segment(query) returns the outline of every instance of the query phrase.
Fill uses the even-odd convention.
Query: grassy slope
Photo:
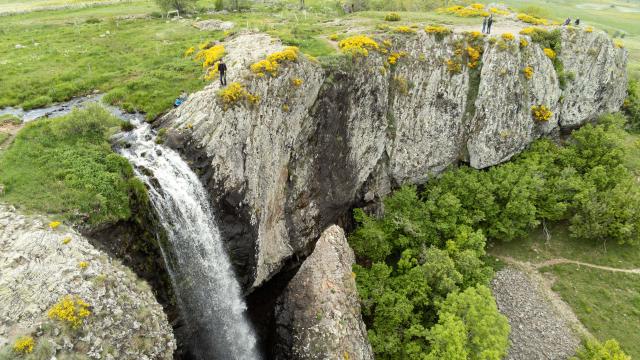
[[[636,274],[615,273],[572,265],[560,265],[542,270],[553,275],[556,280],[553,287],[572,308],[580,320],[589,330],[592,334],[601,340],[612,338],[618,340],[624,350],[634,359],[640,358],[640,276]]]
[[[65,117],[42,120],[28,124],[21,130],[11,146],[0,155],[0,181],[5,187],[5,194],[0,197],[0,201],[14,204],[29,210],[54,214],[69,220],[81,220],[93,225],[125,219],[131,217],[130,195],[139,189],[139,183],[133,177],[132,168],[125,159],[113,153],[108,138],[118,127],[121,122],[99,107],[93,107],[86,110],[76,111]]]

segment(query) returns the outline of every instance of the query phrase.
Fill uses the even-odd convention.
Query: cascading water
[[[148,187],[151,201],[160,218],[168,236],[169,246],[161,246],[174,287],[179,307],[190,331],[190,351],[201,359],[259,359],[255,335],[245,315],[246,306],[241,295],[241,291],[221,242],[221,238],[208,202],[206,191],[196,175],[175,151],[155,143],[155,137],[150,125],[138,121],[136,129],[130,132],[119,134],[117,141],[127,143],[118,151],[134,165],[136,173]]]

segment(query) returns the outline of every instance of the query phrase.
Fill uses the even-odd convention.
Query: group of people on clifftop
[[[482,25],[482,33],[485,34],[490,34],[491,32],[491,28],[493,24],[494,20],[493,19],[493,14],[484,17]],[[571,24],[571,18],[567,18],[563,24],[561,25],[563,26],[567,26]],[[580,25],[580,19],[578,18],[577,17],[574,23],[575,27]]]

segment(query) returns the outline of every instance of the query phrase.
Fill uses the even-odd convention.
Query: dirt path
[[[17,134],[20,129],[21,129],[23,125],[21,123],[20,125],[8,123],[9,124],[0,125],[0,131],[1,133],[5,133],[9,135],[9,137],[3,141],[0,141],[0,151],[4,150],[10,144]]]
[[[537,270],[538,269],[544,267],[562,264],[572,264],[603,270],[607,271],[627,273],[636,274],[640,274],[640,269],[624,269],[605,266],[587,263],[582,262],[563,258],[557,258],[544,261],[539,263],[533,264]]]

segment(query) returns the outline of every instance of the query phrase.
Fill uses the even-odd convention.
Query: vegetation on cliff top
[[[84,110],[75,110],[65,117],[39,120],[28,124],[19,133],[11,146],[0,157],[0,181],[5,187],[4,194],[0,196],[1,201],[11,203],[29,210],[60,215],[69,220],[83,221],[93,225],[127,219],[132,216],[131,203],[144,193],[144,186],[134,177],[132,168],[127,160],[114,153],[108,140],[109,136],[118,130],[122,121],[110,115],[102,108],[96,105]]]

